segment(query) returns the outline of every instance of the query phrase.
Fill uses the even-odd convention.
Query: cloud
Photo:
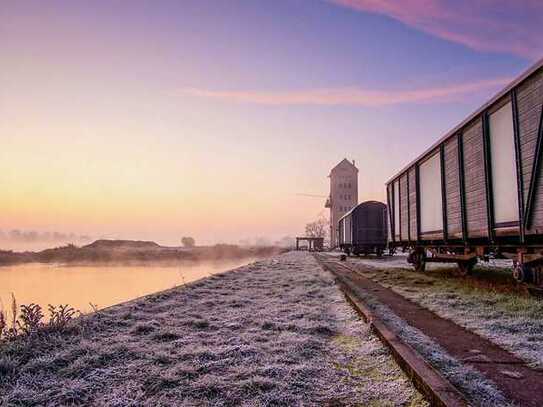
[[[478,51],[514,54],[532,60],[541,58],[543,51],[541,39],[543,32],[543,1],[538,0],[378,0],[326,0],[332,3],[359,11],[384,15],[431,35],[453,42],[458,43]]]
[[[394,90],[390,91],[378,90],[371,90],[355,87],[273,92],[261,91],[217,91],[191,88],[182,91],[186,94],[199,97],[239,103],[247,103],[265,105],[348,105],[370,107],[377,107],[410,103],[448,102],[457,101],[466,95],[485,90],[496,90],[509,82],[512,78],[493,78],[495,79],[484,80],[456,85],[406,90]]]

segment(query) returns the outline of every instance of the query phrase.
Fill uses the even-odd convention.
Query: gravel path
[[[114,406],[199,405],[396,405],[427,405],[395,363],[388,352],[346,303],[331,276],[320,267],[308,253],[288,253],[189,284],[104,310],[79,320],[72,333],[45,336],[32,341],[10,343],[0,348],[0,405],[110,405]]]

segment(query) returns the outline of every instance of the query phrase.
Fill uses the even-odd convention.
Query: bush
[[[41,306],[37,304],[21,305],[20,312],[17,312],[17,303],[15,298],[12,294],[11,315],[11,323],[8,329],[7,319],[3,311],[0,308],[0,341],[11,341],[23,337],[33,337],[37,335],[52,332],[67,332],[69,324],[77,313],[82,314],[67,304],[56,306],[49,304],[48,308],[49,318],[49,322],[42,322],[44,315]]]

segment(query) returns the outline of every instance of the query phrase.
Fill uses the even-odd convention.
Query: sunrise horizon
[[[10,232],[75,234],[96,238],[151,240],[167,245],[178,244],[182,235],[194,236],[200,244],[233,243],[261,238],[271,242],[302,233],[306,224],[327,213],[323,199],[307,195],[329,195],[328,171],[344,158],[355,159],[359,167],[359,201],[374,200],[385,201],[384,182],[543,55],[543,48],[531,38],[538,31],[536,2],[519,9],[500,2],[488,16],[479,13],[481,6],[462,2],[455,6],[445,1],[411,1],[409,7],[398,7],[392,1],[332,0],[328,1],[285,1],[273,5],[260,2],[162,2],[158,8],[139,0],[128,7],[121,2],[100,3],[92,7],[81,2],[56,1],[46,5],[32,1],[5,3],[0,28],[3,37],[0,113],[4,149],[0,152],[0,178],[5,192],[0,203],[0,229],[8,243]],[[497,27],[507,23],[509,35]]]

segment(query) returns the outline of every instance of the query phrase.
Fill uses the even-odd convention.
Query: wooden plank
[[[460,233],[462,228],[461,221],[461,207],[459,175],[458,160],[458,138],[454,137],[446,142],[444,147],[445,159],[445,172],[447,181],[445,185],[445,189],[447,206],[448,233],[452,237]]]
[[[394,232],[393,234],[394,226],[394,218],[393,220],[394,214],[393,207],[392,186],[394,184],[391,184],[387,186],[387,202],[388,224],[388,228],[387,232],[388,232],[389,241],[394,242]]]
[[[415,168],[411,168],[408,173],[409,179],[409,188],[410,220],[410,232],[411,240],[417,240],[417,206],[416,173]]]
[[[400,215],[401,223],[401,241],[409,241],[409,234],[408,229],[409,229],[408,206],[408,198],[407,177],[407,173],[400,176],[400,205],[401,217]]]
[[[519,128],[520,148],[522,159],[522,175],[523,179],[522,192],[524,203],[526,201],[530,185],[540,119],[543,106],[543,72],[538,72],[519,86],[517,90],[517,97]],[[543,195],[542,182],[541,177],[537,181],[537,195],[534,197],[532,223],[532,227],[525,231],[527,235],[543,232],[543,211],[539,209],[543,207]]]
[[[467,230],[469,238],[488,237],[488,231],[485,176],[482,120],[479,119],[466,129],[463,136],[463,147],[465,183],[466,217],[467,215]]]

